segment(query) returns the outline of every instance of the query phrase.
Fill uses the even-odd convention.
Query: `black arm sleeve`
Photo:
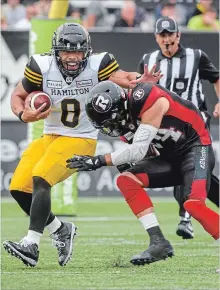
[[[42,91],[43,89],[43,79],[41,71],[39,66],[32,56],[30,58],[25,68],[23,80],[22,78],[22,84],[24,88],[27,93],[31,93],[33,91]]]
[[[199,66],[199,75],[200,79],[207,80],[212,83],[216,83],[218,81],[219,77],[219,72],[217,69],[210,60],[207,54],[202,51],[201,54]]]
[[[119,65],[117,61],[113,55],[108,53],[106,53],[103,58],[100,64],[100,65],[98,73],[98,80],[101,81],[109,79],[112,73],[118,70],[119,70]]]

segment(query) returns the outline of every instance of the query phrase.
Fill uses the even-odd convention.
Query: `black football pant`
[[[186,200],[190,198],[205,201],[210,188],[210,184],[212,171],[214,167],[215,160],[213,150],[211,145],[207,146],[196,146],[191,148],[184,154],[178,157],[170,159],[166,159],[159,156],[152,158],[142,160],[126,171],[136,174],[142,174],[146,173],[148,175],[149,183],[149,188],[161,188],[181,185],[182,189],[179,198],[180,203],[183,204]]]

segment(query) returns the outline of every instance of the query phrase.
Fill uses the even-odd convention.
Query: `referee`
[[[144,71],[144,65],[147,64],[150,70],[155,63],[156,65],[156,71],[161,70],[163,76],[159,81],[160,85],[176,93],[183,98],[193,102],[202,112],[207,110],[204,93],[203,93],[201,80],[207,80],[211,83],[213,83],[218,99],[220,95],[219,92],[219,72],[212,63],[207,55],[201,50],[197,49],[185,48],[179,44],[181,35],[178,29],[178,26],[175,20],[167,17],[162,17],[156,23],[155,37],[160,49],[153,52],[144,54],[139,64],[138,70],[142,75]],[[186,239],[194,238],[194,234],[189,214],[185,210],[181,201],[181,187],[174,187],[174,195],[180,206],[179,212],[180,218],[176,233]],[[218,178],[212,175],[210,190],[207,197],[219,207],[219,182]],[[218,100],[213,113],[214,117],[219,117],[220,111],[220,105]]]

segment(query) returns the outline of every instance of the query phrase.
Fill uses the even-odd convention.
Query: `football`
[[[31,98],[30,105],[31,109],[35,110],[39,108],[43,103],[45,103],[47,104],[43,110],[41,111],[43,112],[47,110],[51,107],[52,103],[51,99],[49,95],[41,91],[34,91],[27,96],[30,98]]]

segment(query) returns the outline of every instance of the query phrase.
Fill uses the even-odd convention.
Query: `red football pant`
[[[117,179],[117,185],[124,197],[129,206],[134,214],[137,215],[147,209],[153,207],[153,205],[149,197],[146,192],[141,186],[140,184],[128,176],[124,175],[120,175]],[[149,184],[149,182],[147,174],[137,174],[136,176],[143,184],[146,188]]]

